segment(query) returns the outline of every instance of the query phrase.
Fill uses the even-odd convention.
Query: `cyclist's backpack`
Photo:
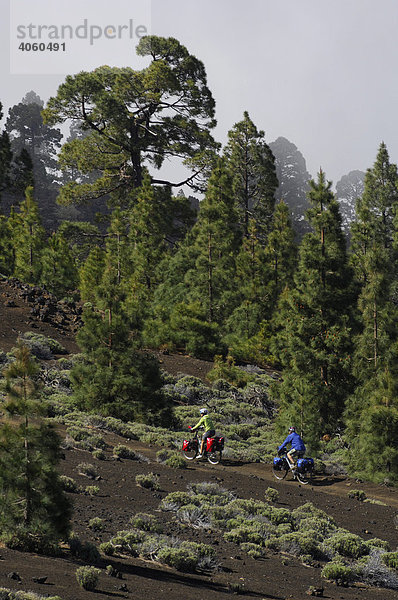
[[[188,451],[194,449],[195,445],[198,445],[198,443],[192,440],[183,440],[182,450],[184,451]]]
[[[297,462],[297,468],[299,472],[304,473],[311,472],[314,468],[314,462],[313,458],[299,458]]]
[[[282,457],[276,456],[278,457],[274,457],[273,462],[273,466],[275,470],[282,470],[284,467],[284,460]]]
[[[207,443],[206,448],[207,452],[209,452],[222,451],[224,447],[224,437],[222,436],[216,436],[212,438],[207,438]]]

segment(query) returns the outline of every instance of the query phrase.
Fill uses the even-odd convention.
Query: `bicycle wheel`
[[[212,464],[217,464],[221,461],[222,453],[221,451],[215,451],[207,453],[207,457],[208,461]]]
[[[194,444],[190,444],[188,448],[186,450],[182,450],[182,453],[184,457],[188,460],[194,460],[196,457],[198,453],[198,446]]]
[[[273,465],[272,467],[272,472],[274,476],[277,480],[283,480],[287,475],[290,469],[286,466],[285,466],[280,470],[275,469]]]
[[[309,484],[312,479],[312,473],[311,471],[304,473],[300,473],[297,469],[296,472],[296,476],[299,482],[304,485]]]

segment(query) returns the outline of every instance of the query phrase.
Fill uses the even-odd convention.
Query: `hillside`
[[[153,443],[145,443],[93,428],[93,423],[88,431],[101,435],[107,446],[104,452],[104,460],[98,460],[88,451],[73,446],[70,441],[64,445],[64,456],[59,471],[84,489],[91,484],[99,487],[98,494],[70,493],[74,505],[73,530],[82,542],[89,541],[97,545],[109,541],[118,531],[129,529],[131,517],[140,512],[154,514],[164,533],[186,540],[208,544],[215,548],[220,570],[203,573],[185,573],[152,560],[122,555],[102,556],[99,566],[101,573],[96,592],[85,591],[77,585],[75,574],[76,568],[86,563],[70,553],[66,546],[61,557],[51,558],[23,553],[4,548],[0,549],[0,586],[16,590],[32,590],[42,596],[58,596],[63,600],[104,599],[115,598],[156,600],[160,598],[180,600],[223,599],[238,591],[247,599],[304,600],[311,585],[327,598],[339,598],[347,600],[391,600],[396,597],[396,590],[376,588],[360,583],[344,588],[325,581],[320,575],[322,562],[316,560],[305,566],[297,554],[267,549],[262,559],[251,558],[238,544],[224,540],[223,533],[215,528],[190,527],[177,519],[173,511],[160,510],[160,503],[169,493],[177,491],[186,492],[190,484],[209,482],[217,484],[241,498],[263,501],[266,489],[271,486],[278,491],[278,497],[272,505],[277,508],[291,510],[309,502],[327,513],[338,525],[367,540],[377,537],[387,541],[394,550],[397,544],[398,493],[394,489],[356,482],[342,476],[318,476],[312,486],[301,486],[295,481],[275,482],[268,464],[245,462],[226,457],[219,466],[197,461],[187,463],[188,469],[174,469],[156,461],[157,448]],[[78,351],[73,336],[77,326],[79,313],[78,307],[62,307],[63,313],[50,309],[44,320],[32,310],[34,303],[25,302],[21,288],[2,282],[0,289],[0,349],[7,351],[13,346],[19,332],[34,330],[59,340],[70,353]],[[187,357],[162,355],[163,367],[173,374],[185,373],[203,378],[212,364]],[[151,490],[136,486],[136,475],[152,473],[159,475],[159,490]],[[119,444],[126,445],[137,453],[140,460],[117,459],[112,449]],[[92,463],[98,472],[95,482],[79,474],[81,463]],[[348,491],[359,488],[370,498],[382,504],[365,503],[348,497]],[[95,517],[102,519],[102,530],[96,531],[88,526]],[[59,432],[64,440],[67,434],[65,425],[58,425]],[[114,577],[107,575],[105,568],[112,564]]]

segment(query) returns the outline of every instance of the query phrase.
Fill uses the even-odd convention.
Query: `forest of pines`
[[[375,153],[375,161],[365,174],[354,170],[337,184],[337,198],[322,168],[312,180],[298,149],[283,137],[270,144],[247,113],[231,128],[224,148],[214,138],[215,102],[207,85],[205,66],[176,40],[149,36],[141,39],[136,53],[152,60],[142,71],[105,66],[68,76],[45,106],[33,91],[11,109],[0,134],[0,191],[2,199],[0,222],[0,274],[46,288],[60,299],[67,298],[84,303],[83,324],[76,338],[85,359],[73,368],[71,377],[78,408],[96,413],[162,425],[173,423],[172,409],[159,392],[161,380],[158,362],[142,349],[160,349],[218,361],[269,365],[281,371],[281,381],[272,388],[281,432],[294,422],[315,453],[323,436],[343,434],[350,446],[351,472],[370,477],[376,470],[398,482],[398,173],[383,142]],[[166,164],[185,165],[185,175],[176,181],[168,180]],[[65,140],[60,128],[70,127]]]

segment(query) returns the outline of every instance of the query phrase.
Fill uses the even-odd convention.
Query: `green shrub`
[[[67,476],[61,475],[60,478],[62,486],[64,490],[65,491],[71,493],[79,493],[82,491],[81,487],[77,484],[73,478]]]
[[[162,528],[161,526],[153,515],[145,513],[138,513],[131,518],[131,523],[134,528],[149,532],[162,533]]]
[[[245,552],[254,559],[258,559],[263,557],[264,555],[264,549],[261,545],[250,542],[245,542],[247,543],[242,543],[240,546],[241,550]]]
[[[97,479],[98,477],[98,473],[97,468],[93,465],[89,463],[80,463],[77,467],[78,473],[91,479]]]
[[[339,530],[324,542],[324,544],[326,551],[331,551],[333,555],[340,554],[338,555],[356,559],[364,555],[369,553],[369,548],[360,537],[345,530]]]
[[[183,456],[180,455],[174,452],[165,460],[165,465],[171,468],[178,469],[186,469],[187,467],[187,463]]]
[[[0,600],[63,600],[58,596],[44,596],[37,594],[33,592],[16,591],[5,588],[0,588]]]
[[[279,493],[276,489],[269,487],[265,490],[265,494],[264,494],[266,501],[272,502],[276,502],[277,501],[279,497]]]
[[[159,480],[159,476],[152,473],[146,474],[138,474],[135,478],[137,485],[144,488],[154,490],[160,490]]]
[[[113,556],[115,552],[115,549],[111,542],[108,541],[108,542],[101,543],[99,547],[101,552],[106,555],[109,556]]]
[[[264,540],[264,536],[255,526],[245,525],[247,526],[242,526],[232,529],[224,533],[224,539],[237,544],[241,544],[246,542],[250,542],[261,545]]]
[[[106,456],[104,450],[96,448],[92,452],[92,456],[98,460],[105,460]]]
[[[95,518],[90,519],[88,525],[88,527],[94,531],[102,531],[104,526],[104,520],[98,517],[93,517]]]
[[[138,460],[137,453],[133,450],[127,446],[122,444],[118,444],[120,445],[115,446],[113,450],[113,455],[116,457],[126,459],[134,460]]]
[[[159,561],[180,571],[187,572],[193,572],[197,569],[199,561],[197,556],[193,553],[186,549],[182,548],[164,547],[166,548],[161,548],[157,556]]]
[[[100,490],[101,489],[97,486],[92,485],[90,486],[86,486],[85,489],[85,494],[91,496],[95,496],[99,494]]]
[[[367,497],[365,492],[362,490],[352,490],[348,492],[348,497],[351,498],[357,499],[357,500],[362,502],[366,500]]]
[[[93,543],[89,542],[82,542],[76,534],[72,534],[69,539],[69,546],[71,554],[87,562],[97,564],[100,560],[100,554],[97,548]]]
[[[76,569],[76,577],[78,584],[86,590],[91,591],[96,589],[101,571],[95,567],[89,566],[83,566]]]
[[[366,545],[370,550],[374,548],[379,548],[387,552],[391,549],[389,544],[387,541],[379,539],[380,538],[373,538],[371,539],[366,541],[365,543]]]
[[[386,552],[386,553],[382,555],[382,559],[385,565],[390,568],[398,570],[398,551],[394,552]]]
[[[331,562],[325,565],[321,572],[322,577],[328,580],[333,581],[338,585],[347,585],[355,579],[355,575],[354,570],[340,562],[335,562]]]

